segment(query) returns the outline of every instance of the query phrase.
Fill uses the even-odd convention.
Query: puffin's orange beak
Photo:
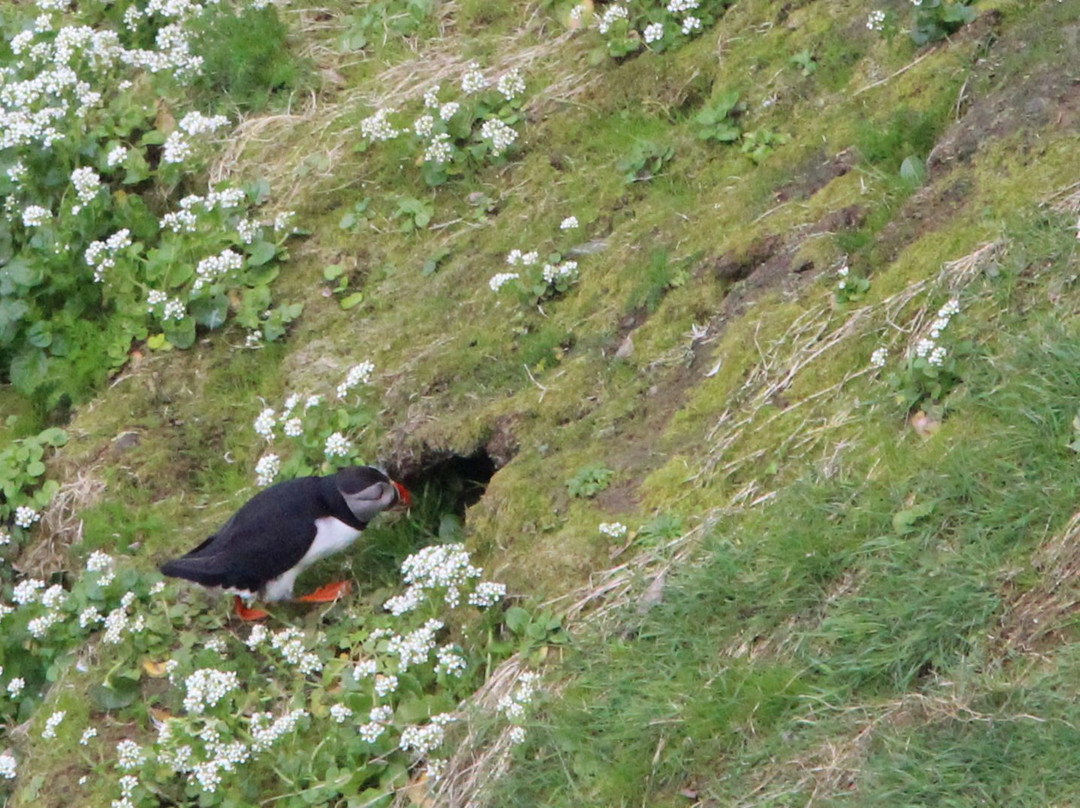
[[[411,496],[408,490],[404,486],[399,483],[391,481],[392,483],[397,490],[399,495],[399,501],[406,507],[411,506]]]

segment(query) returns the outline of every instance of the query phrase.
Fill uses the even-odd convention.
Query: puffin
[[[295,580],[302,571],[319,560],[349,547],[377,514],[399,503],[407,507],[411,502],[408,490],[375,466],[350,466],[327,476],[310,476],[282,482],[264,489],[245,503],[219,530],[182,557],[167,562],[160,567],[162,573],[235,593],[235,611],[242,620],[257,620],[267,616],[267,612],[246,607],[245,602],[257,597],[267,601],[292,600]],[[349,591],[348,581],[328,584],[296,600],[317,603],[331,602]]]

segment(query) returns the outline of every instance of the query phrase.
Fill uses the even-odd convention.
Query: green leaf
[[[341,299],[340,303],[342,310],[350,310],[364,301],[364,294],[361,292],[356,292]]]
[[[172,345],[180,349],[185,349],[189,348],[194,344],[196,337],[196,324],[194,318],[187,316],[178,322],[174,321],[169,321],[163,325],[163,331],[165,336]]]
[[[125,677],[115,676],[109,685],[95,685],[90,688],[89,694],[91,702],[101,710],[110,711],[118,710],[131,705],[139,695],[140,690],[138,681],[134,681]]]
[[[249,267],[256,267],[261,266],[274,259],[277,254],[278,249],[276,245],[271,242],[265,241],[259,241],[253,245],[248,256],[247,262]]]
[[[509,630],[518,635],[522,634],[531,620],[531,614],[525,609],[518,606],[513,606],[506,611],[504,618],[505,624]]]
[[[917,522],[933,513],[936,507],[937,501],[933,500],[895,513],[892,519],[892,524],[895,531],[900,535],[904,535],[913,531]]]
[[[918,157],[914,155],[910,155],[903,160],[900,169],[900,177],[915,186],[922,185],[925,179],[925,166],[922,160]]]
[[[192,301],[189,308],[190,313],[197,323],[210,330],[214,330],[221,327],[226,321],[229,305],[228,297],[220,293],[209,297],[199,298]]]
[[[342,276],[346,271],[343,266],[334,264],[324,267],[323,274],[324,279],[328,281],[332,281]]]
[[[164,334],[154,334],[147,338],[147,347],[153,351],[166,350],[164,351],[170,350],[174,347],[168,340]]]
[[[42,350],[27,345],[13,358],[10,368],[10,378],[13,385],[18,391],[26,395],[31,395],[47,380],[49,369],[49,359]]]
[[[40,442],[52,446],[57,447],[65,445],[69,437],[66,431],[58,427],[53,427],[44,430],[38,434],[37,439]]]
[[[27,474],[33,477],[38,477],[44,474],[46,470],[45,465],[39,459],[28,464],[25,470]]]

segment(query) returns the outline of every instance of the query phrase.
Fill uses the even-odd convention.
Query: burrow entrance
[[[418,506],[423,510],[436,510],[442,513],[450,512],[463,519],[467,508],[475,504],[480,500],[497,468],[496,462],[484,447],[469,455],[443,454],[421,463],[414,471],[404,473],[401,481],[413,494]]]

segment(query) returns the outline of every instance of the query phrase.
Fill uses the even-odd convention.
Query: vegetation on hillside
[[[1080,8],[1031,0],[886,0],[858,10],[839,0],[552,2],[227,3],[36,0],[0,12],[0,365],[1,457],[0,798],[12,805],[583,805],[1069,804],[1078,801],[1075,636],[1080,332],[1077,325]],[[254,630],[228,617],[227,600],[160,579],[155,565],[207,536],[262,485],[376,460],[415,491],[413,511],[374,523],[356,548],[309,571],[299,588],[350,572],[356,593],[321,612],[285,605]]]

